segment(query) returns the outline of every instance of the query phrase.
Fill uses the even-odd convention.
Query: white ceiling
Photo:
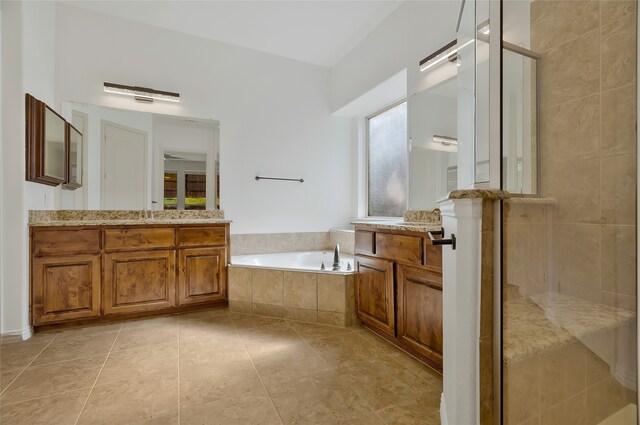
[[[134,1],[100,1],[78,0],[64,3],[90,10],[193,35],[266,52],[314,64],[331,67],[362,40],[403,2],[397,0],[371,1],[362,0],[320,1],[307,0],[287,1]]]

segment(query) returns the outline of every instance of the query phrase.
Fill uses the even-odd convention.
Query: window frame
[[[408,208],[408,185],[409,151],[408,123],[409,115],[408,106],[408,98],[404,97],[365,117],[364,118],[364,177],[364,211],[365,219],[376,220],[396,220],[404,217],[400,216],[375,216],[369,214],[369,174],[370,166],[369,162],[370,131],[370,127],[369,123],[370,119],[374,118],[404,103],[407,104],[406,124],[407,126],[407,137],[405,149],[407,161],[406,168],[407,170],[405,184],[405,212]]]

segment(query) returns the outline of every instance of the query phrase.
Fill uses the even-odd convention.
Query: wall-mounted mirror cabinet
[[[26,101],[26,180],[54,186],[65,183],[67,178],[67,148],[64,119],[44,103],[27,94]]]
[[[67,183],[64,184],[64,188],[73,190],[82,186],[83,145],[82,134],[74,126],[67,122],[66,125],[66,139],[68,144],[67,148],[68,158],[68,174]]]
[[[75,189],[81,186],[82,164],[82,134],[70,124],[59,114],[43,102],[26,93],[25,99],[26,133],[26,180],[53,186],[63,184],[65,188]]]

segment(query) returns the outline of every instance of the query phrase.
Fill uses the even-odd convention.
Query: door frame
[[[149,136],[147,132],[103,119],[101,122],[101,145],[100,178],[100,208],[104,210],[105,202],[105,163],[106,137],[106,127],[108,126],[142,135],[144,138],[144,159],[143,172],[145,176],[143,183],[143,202],[144,208],[148,208],[149,195],[148,190],[148,185],[149,141]]]

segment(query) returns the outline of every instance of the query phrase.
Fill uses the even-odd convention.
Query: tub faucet
[[[333,263],[332,270],[340,270],[340,259],[339,248],[339,244],[336,244],[334,252],[334,261]]]

